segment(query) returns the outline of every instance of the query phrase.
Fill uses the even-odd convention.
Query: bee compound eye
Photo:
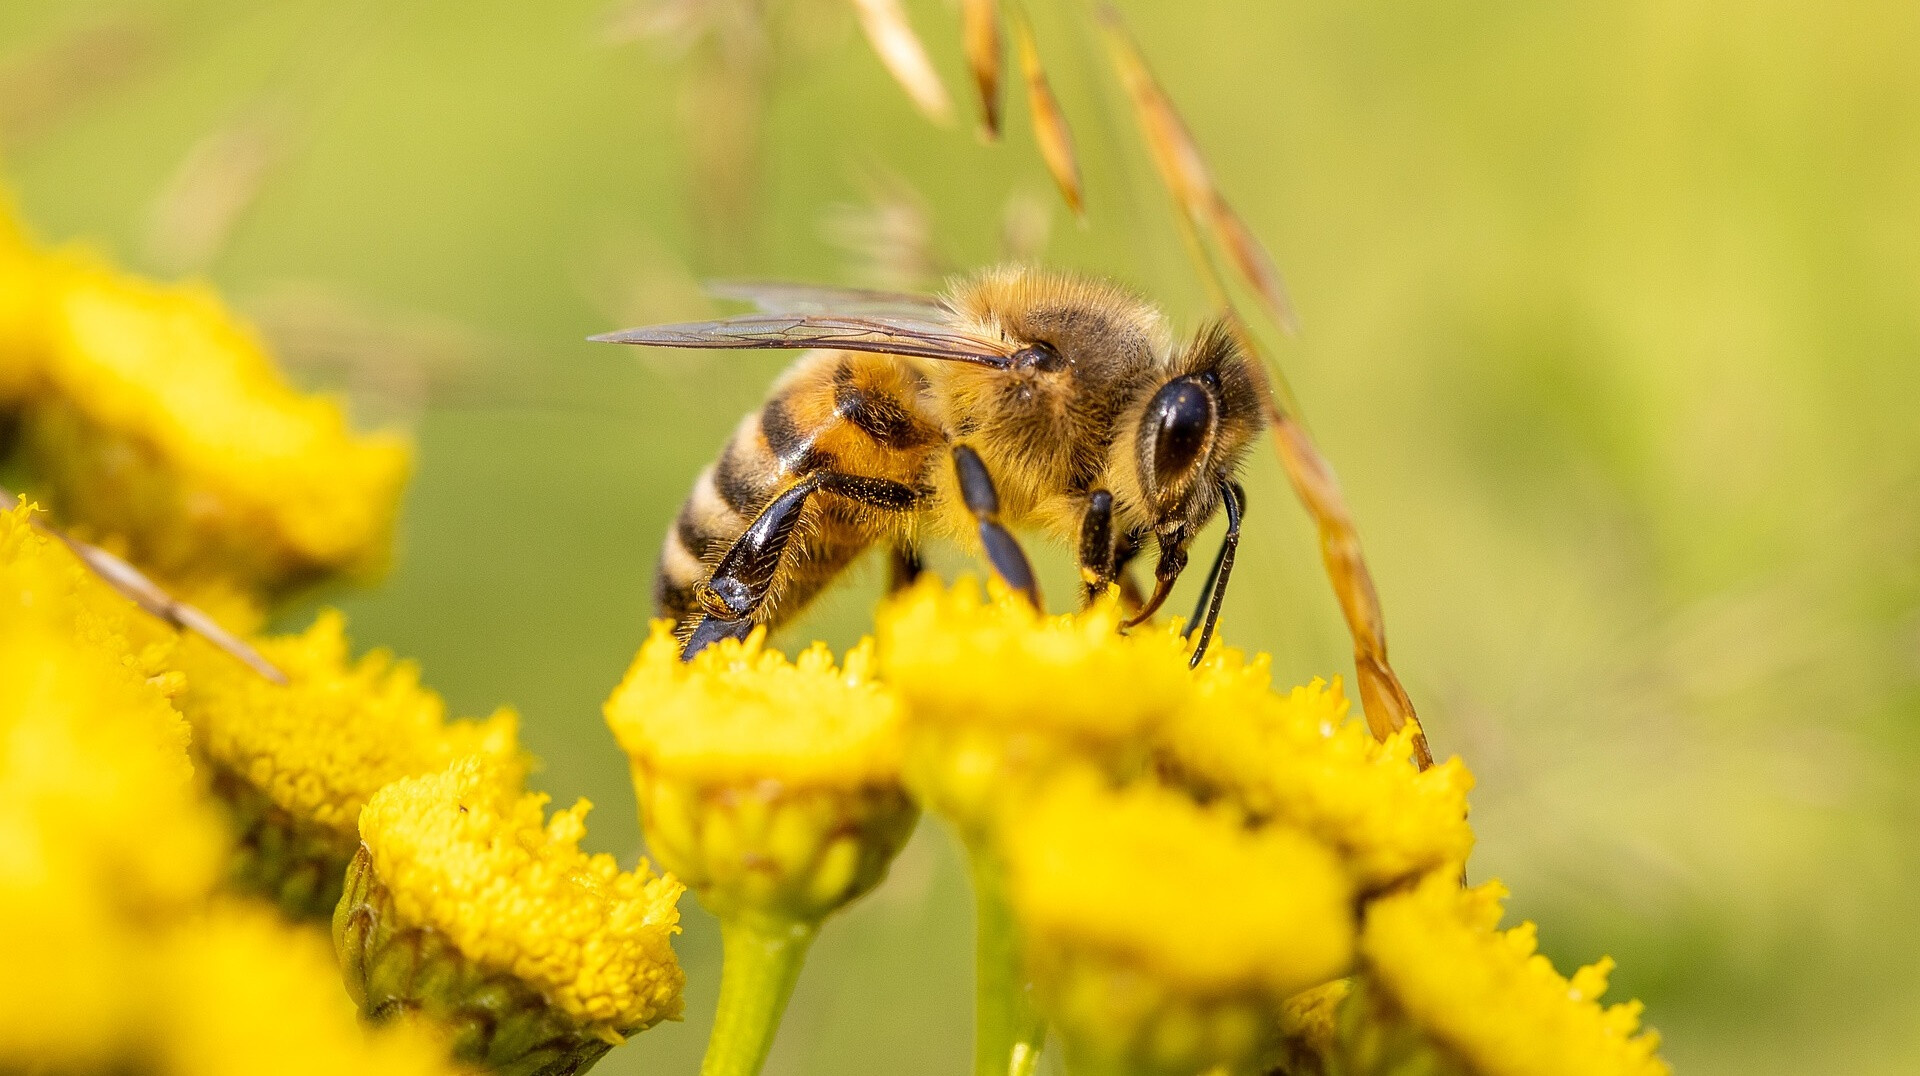
[[[1217,406],[1215,396],[1196,380],[1184,377],[1173,380],[1161,388],[1150,401],[1141,430],[1142,452],[1153,486],[1160,491],[1184,486],[1202,460],[1212,441],[1217,421]]]

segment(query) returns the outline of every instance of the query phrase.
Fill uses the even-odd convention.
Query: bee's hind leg
[[[688,660],[714,642],[728,638],[746,638],[772,587],[781,561],[810,496],[821,491],[839,494],[866,506],[894,511],[908,511],[916,505],[919,495],[909,486],[887,480],[818,470],[807,475],[773,499],[734,542],[694,594],[704,614],[682,649],[681,660]]]
[[[975,450],[964,444],[954,446],[952,453],[959,486],[965,506],[977,521],[979,536],[991,567],[1009,587],[1024,594],[1036,608],[1042,608],[1038,587],[1028,559],[1012,534],[999,520],[999,499],[987,469]]]

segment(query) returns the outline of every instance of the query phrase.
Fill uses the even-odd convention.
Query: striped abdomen
[[[655,583],[656,613],[674,619],[685,633],[702,612],[697,597],[714,565],[768,503],[802,477],[820,471],[884,479],[920,490],[929,456],[945,439],[920,402],[921,378],[898,357],[841,352],[811,352],[801,358],[775,386],[766,404],[741,420],[716,463],[702,472],[665,539]],[[912,528],[909,513],[877,510],[826,492],[813,494],[783,556],[772,589],[752,619],[774,624],[794,614],[868,547],[883,539],[900,541]]]

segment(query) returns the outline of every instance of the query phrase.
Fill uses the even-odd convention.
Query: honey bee
[[[1141,624],[1159,609],[1188,562],[1189,543],[1224,508],[1228,529],[1187,631],[1201,630],[1192,658],[1197,665],[1215,628],[1238,541],[1246,496],[1233,477],[1264,422],[1257,371],[1229,329],[1216,323],[1176,346],[1162,313],[1142,299],[1099,279],[1029,267],[1005,267],[958,281],[940,298],[781,284],[725,286],[716,295],[755,302],[761,312],[722,320],[631,329],[594,338],[627,344],[706,349],[810,349],[776,381],[764,406],[742,419],[716,462],[701,472],[664,542],[654,587],[658,612],[678,622],[686,658],[721,638],[743,638],[756,624],[776,625],[795,614],[869,547],[890,549],[896,586],[918,573],[920,542],[933,535],[980,550],[999,578],[1040,605],[1034,571],[1010,528],[1033,527],[1077,548],[1085,601],[1118,581],[1136,608],[1125,626]],[[1158,550],[1154,589],[1143,601],[1124,573],[1150,537]]]

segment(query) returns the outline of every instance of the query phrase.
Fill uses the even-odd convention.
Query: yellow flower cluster
[[[203,796],[187,752],[188,724],[169,700],[183,688],[183,676],[171,668],[173,636],[93,577],[65,547],[35,531],[23,507],[0,514],[0,853],[0,944],[8,969],[0,979],[0,1071],[109,1071],[133,1065],[155,1073],[356,1072],[426,1076],[447,1072],[436,1046],[409,1038],[367,1038],[338,997],[338,975],[309,936],[213,898],[228,849],[219,814]]]
[[[1255,818],[1297,825],[1342,851],[1363,888],[1374,891],[1419,874],[1465,863],[1474,839],[1467,821],[1467,796],[1473,778],[1457,757],[1420,772],[1412,766],[1411,729],[1380,743],[1361,723],[1348,720],[1349,704],[1337,685],[1317,680],[1281,695],[1271,690],[1270,660],[1263,654],[1248,662],[1240,652],[1222,646],[1210,654],[1194,681],[1192,693],[1161,730],[1156,752],[1163,771],[1203,796],[1226,798]]]
[[[1381,898],[1369,906],[1359,948],[1375,985],[1392,999],[1393,1007],[1479,1076],[1668,1076],[1671,1067],[1658,1056],[1659,1034],[1638,1031],[1642,1006],[1635,1000],[1603,1007],[1598,1003],[1613,963],[1607,959],[1563,977],[1537,952],[1534,926],[1529,922],[1503,932],[1498,930],[1505,890],[1496,882],[1465,890],[1453,880],[1436,874],[1410,890]]]
[[[0,227],[0,409],[19,413],[21,450],[34,488],[55,507],[63,522],[127,547],[132,559],[163,577],[203,585],[210,579],[270,593],[331,573],[375,568],[383,559],[411,452],[395,434],[358,435],[349,430],[339,401],[300,394],[286,384],[256,337],[206,288],[196,285],[164,286],[132,278],[82,250],[42,251]]]
[[[376,880],[389,892],[396,921],[440,932],[467,960],[535,986],[582,1025],[611,1040],[679,1014],[683,977],[668,941],[678,930],[679,881],[654,875],[645,864],[623,873],[610,855],[587,855],[578,849],[589,804],[583,800],[543,821],[544,795],[518,794],[488,760],[470,756],[436,774],[397,781],[376,793],[360,817],[360,830]]]

